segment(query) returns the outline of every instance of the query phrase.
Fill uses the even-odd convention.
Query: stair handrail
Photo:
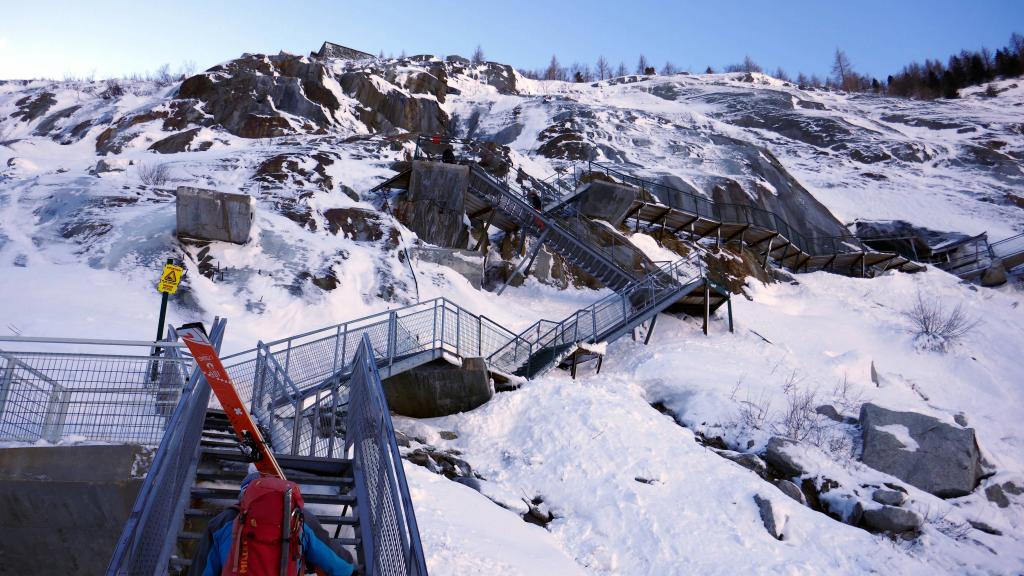
[[[616,324],[598,329],[597,310],[622,303],[623,317],[621,322],[628,322],[632,317],[657,303],[658,299],[654,295],[655,288],[661,297],[688,283],[678,281],[679,273],[687,265],[697,264],[699,273],[689,279],[693,280],[705,275],[702,261],[696,253],[689,256],[663,265],[644,278],[584,308],[574,312],[561,321],[540,320],[524,330],[506,345],[496,351],[487,358],[487,362],[508,373],[512,373],[523,364],[515,361],[520,357],[520,348],[526,349],[526,360],[550,343],[568,335],[569,327],[573,326],[573,342],[597,343],[602,334],[609,333]],[[633,308],[630,298],[644,290],[651,290],[652,298],[646,301],[644,307],[638,310]],[[579,332],[580,318],[590,319],[589,331]],[[553,325],[542,332],[539,327],[548,322]],[[506,360],[502,356],[508,356],[510,347],[512,352],[512,361]],[[665,283],[665,279],[670,279],[671,283]]]
[[[990,243],[989,248],[990,252],[993,256],[1003,258],[1024,252],[1024,233],[1023,233]]]
[[[349,395],[349,409],[345,439],[345,451],[352,458],[361,534],[365,555],[364,564],[366,576],[427,576],[427,570],[417,522],[390,414],[383,391],[377,363],[369,336],[363,333],[356,353]]]
[[[165,573],[175,540],[167,536],[178,533],[174,523],[180,521],[186,505],[197,461],[204,420],[210,396],[210,386],[196,365],[170,419],[162,439],[137,496],[131,512],[123,527],[106,572],[106,576],[129,576]],[[209,339],[219,351],[223,339],[227,319],[216,318],[212,326]],[[170,340],[176,340],[177,336],[172,330]]]
[[[513,185],[503,182],[476,165],[471,165],[471,172],[485,180],[508,200],[514,203],[517,208],[528,214],[538,232],[549,228],[557,231],[577,248],[588,253],[601,261],[601,263],[615,270],[626,278],[634,280],[633,274],[626,270],[605,250],[601,246],[589,243],[579,237],[572,230],[561,225],[550,216],[535,209],[526,200],[525,195]]]
[[[738,219],[730,223],[761,226],[780,234],[808,254],[820,255],[853,252],[875,252],[865,245],[854,235],[845,236],[807,236],[797,231],[783,218],[772,210],[748,205],[721,202],[695,195],[691,192],[622,172],[602,162],[592,161],[588,163],[592,172],[594,165],[606,174],[645,190],[652,188],[662,188],[676,192],[694,201],[696,209],[689,212],[721,222],[728,222],[722,215],[722,210],[730,210],[739,213],[762,214],[769,219],[768,225],[753,218]],[[823,252],[816,249],[815,242],[829,241],[833,252]],[[837,240],[858,245],[856,249],[848,250],[839,250],[836,245]],[[701,205],[707,205],[704,211],[699,210]]]

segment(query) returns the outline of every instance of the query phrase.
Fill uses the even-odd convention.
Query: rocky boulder
[[[789,518],[777,505],[773,504],[771,500],[755,494],[753,498],[758,507],[760,516],[765,527],[769,534],[775,539],[780,540],[784,540],[784,531]]]
[[[862,462],[877,470],[888,473],[912,485],[937,496],[945,498],[958,497],[971,493],[985,474],[981,456],[974,430],[943,422],[933,417],[917,413],[892,411],[870,403],[862,405],[860,416],[863,444]]]
[[[919,514],[913,511],[893,506],[884,505],[879,508],[864,510],[861,519],[864,525],[875,530],[893,533],[898,533],[916,530],[922,526],[923,520]]]
[[[792,477],[799,476],[805,473],[804,467],[791,455],[790,450],[799,445],[799,443],[790,439],[776,436],[771,438],[768,442],[765,455],[765,459],[769,466],[785,477]]]

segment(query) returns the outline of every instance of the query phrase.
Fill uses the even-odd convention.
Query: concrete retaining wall
[[[432,362],[384,380],[383,387],[389,408],[398,414],[418,418],[438,417],[473,410],[493,398],[494,390],[491,385],[485,361],[481,358],[466,358],[461,368],[443,360]]]
[[[254,200],[251,196],[183,186],[177,188],[177,236],[203,240],[225,241],[243,245],[248,241],[255,210]]]
[[[104,572],[152,459],[153,450],[137,445],[99,445],[95,446],[38,447],[0,449],[0,574],[38,575],[96,575]]]
[[[396,217],[426,243],[445,248],[464,248],[468,239],[465,211],[465,197],[468,187],[469,168],[465,166],[421,161],[413,161],[408,193],[396,203]]]

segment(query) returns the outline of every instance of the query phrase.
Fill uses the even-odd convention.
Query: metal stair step
[[[355,526],[359,526],[359,519],[355,516],[341,516],[323,515],[317,514],[316,517],[321,524],[334,525]],[[185,516],[195,518],[211,518],[220,513],[223,509],[189,508],[185,510]]]
[[[196,498],[204,499],[223,500],[237,500],[238,496],[238,489],[224,488],[194,487],[191,490],[191,495]],[[303,494],[303,500],[308,504],[315,504],[354,505],[356,502],[356,497],[351,494],[336,494],[332,495],[316,494]]]
[[[326,476],[319,476],[294,472],[286,472],[286,477],[290,480],[302,485],[333,486],[350,486],[355,482],[351,476],[332,477]],[[226,474],[218,472],[209,472],[199,471],[196,475],[196,481],[227,481],[239,483],[244,479],[245,473],[236,473]]]

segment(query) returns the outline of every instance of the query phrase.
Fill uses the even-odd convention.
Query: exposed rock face
[[[764,461],[759,457],[753,454],[742,453],[729,450],[715,449],[715,452],[720,456],[738,464],[743,467],[755,473],[759,476],[763,478],[767,477],[767,467]]]
[[[42,92],[34,96],[25,96],[14,103],[18,109],[10,115],[13,118],[19,118],[24,122],[30,122],[45,115],[56,102],[55,94],[48,92]]]
[[[372,130],[388,133],[397,128],[424,133],[443,133],[447,120],[447,116],[436,101],[424,98],[411,97],[396,90],[383,92],[367,72],[346,72],[337,80],[347,95],[361,104],[358,114],[361,121]]]
[[[806,504],[805,498],[802,492],[798,486],[789,480],[782,479],[777,482],[776,485],[783,493],[801,504]]]
[[[755,494],[753,498],[759,510],[760,516],[768,533],[774,538],[778,540],[783,540],[785,527],[789,519],[789,517],[775,506],[772,501],[757,494]]]
[[[192,142],[199,133],[200,128],[194,128],[167,137],[151,145],[149,149],[162,154],[169,154],[187,151],[193,149]],[[212,142],[204,142],[194,148],[197,150],[204,150],[212,146]]]
[[[398,246],[400,238],[399,232],[383,219],[378,211],[352,207],[350,208],[335,208],[324,210],[323,215],[326,221],[326,229],[333,234],[339,234],[350,239],[360,242],[376,242],[386,238],[385,247],[390,249]]]
[[[945,498],[962,496],[972,492],[984,474],[980,452],[974,430],[945,423],[933,417],[911,412],[896,412],[869,403],[862,406],[860,417],[864,445],[862,460],[866,465],[894,476],[934,495]]]
[[[824,250],[829,246],[826,241],[814,239],[841,236],[851,236],[843,224],[801,184],[791,175],[771,151],[737,139],[714,135],[715,143],[729,150],[731,156],[757,177],[754,183],[746,188],[734,180],[726,178],[712,188],[712,197],[717,202],[732,204],[747,205],[773,212],[794,229],[805,236],[812,245],[803,249],[812,248]]]
[[[802,475],[805,471],[803,467],[788,452],[789,449],[799,445],[796,441],[781,437],[776,436],[771,438],[767,445],[765,459],[768,464],[787,477],[793,477]]]
[[[600,181],[594,181],[585,185],[586,189],[580,192],[580,197],[578,201],[578,210],[588,217],[606,221],[616,227],[622,224],[633,202],[638,197],[639,189]]]
[[[257,169],[254,180],[276,187],[287,188],[306,188],[312,186],[327,192],[333,191],[334,181],[327,171],[327,167],[333,164],[334,160],[329,153],[319,151],[311,154],[303,153],[284,153],[273,156],[263,161]]]
[[[312,132],[317,128],[325,128],[332,123],[329,115],[340,107],[339,101],[323,84],[326,74],[323,64],[287,54],[283,53],[276,56],[247,55],[187,79],[180,86],[178,94],[179,99],[193,99],[203,103],[203,110],[213,116],[213,121],[235,135],[252,138],[279,136],[299,131]],[[305,125],[293,126],[281,113],[282,111],[306,121]]]
[[[878,489],[873,492],[872,497],[874,501],[884,505],[893,506],[900,506],[906,501],[907,495],[904,491],[889,489]]]
[[[868,527],[876,530],[894,533],[899,533],[919,529],[923,523],[922,517],[913,511],[893,506],[884,505],[880,508],[863,510],[862,522]]]

